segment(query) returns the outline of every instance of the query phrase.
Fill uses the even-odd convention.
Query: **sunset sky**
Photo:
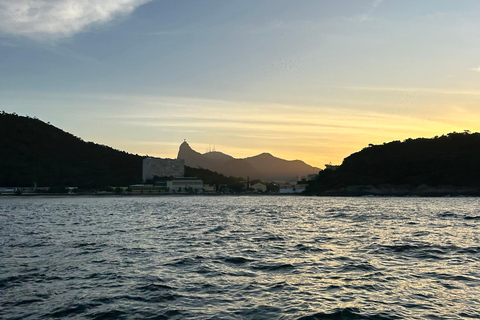
[[[480,131],[480,1],[476,0],[253,0],[102,0],[0,0],[0,110],[36,117],[84,139],[142,155],[174,158],[184,138],[197,151],[204,152],[210,147],[239,158],[266,152],[288,160],[299,159],[322,168],[329,162],[340,164],[345,157],[367,146],[393,140],[440,135],[463,130]]]

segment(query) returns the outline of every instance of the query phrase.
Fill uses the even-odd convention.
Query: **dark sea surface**
[[[0,197],[0,319],[335,319],[480,319],[480,198],[367,198],[240,196],[163,196],[155,197]]]

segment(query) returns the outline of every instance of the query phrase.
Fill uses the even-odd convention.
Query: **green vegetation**
[[[202,180],[204,184],[216,185],[221,191],[222,188],[226,190],[228,188],[229,191],[236,192],[240,192],[245,189],[246,181],[242,178],[240,178],[229,176],[228,177],[224,175],[207,169],[199,168],[194,168],[187,166],[185,168],[185,176],[192,177],[196,177]]]
[[[370,145],[362,150],[347,157],[337,171],[326,170],[319,172],[318,180],[310,184],[309,193],[320,193],[327,190],[337,189],[357,185],[373,185],[377,186],[385,184],[419,186],[419,185],[440,186],[445,185],[467,187],[480,186],[480,133],[472,133],[466,131],[462,133],[450,133],[446,135],[429,139],[425,138],[413,139],[408,139],[402,142],[395,141],[381,145]]]
[[[18,187],[23,186],[31,186],[35,183],[39,186],[61,187],[74,186],[84,189],[100,189],[109,186],[125,186],[141,182],[142,157],[113,149],[107,146],[84,141],[49,124],[43,122],[38,119],[0,112],[0,186]]]

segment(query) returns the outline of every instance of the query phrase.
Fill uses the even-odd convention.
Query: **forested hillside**
[[[31,186],[35,183],[39,186],[75,186],[83,188],[99,188],[107,186],[124,186],[135,183],[140,183],[142,178],[142,157],[113,149],[107,146],[85,141],[38,119],[1,112],[0,117],[0,186]]]
[[[312,186],[312,190],[318,191],[355,185],[380,185],[384,184],[417,186],[423,184],[431,186],[449,185],[454,186],[480,186],[480,133],[470,133],[466,131],[462,133],[452,133],[442,136],[429,139],[425,138],[413,139],[408,139],[402,142],[395,141],[381,145],[372,145],[345,158],[342,164],[336,171],[326,170],[320,172],[318,179]]]

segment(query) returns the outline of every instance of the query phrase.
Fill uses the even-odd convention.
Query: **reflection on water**
[[[68,318],[115,319],[119,318],[170,319],[459,319],[480,317],[480,239],[478,228],[480,223],[479,198],[347,198],[243,197],[120,197],[0,198],[0,286],[1,294],[0,319]]]

